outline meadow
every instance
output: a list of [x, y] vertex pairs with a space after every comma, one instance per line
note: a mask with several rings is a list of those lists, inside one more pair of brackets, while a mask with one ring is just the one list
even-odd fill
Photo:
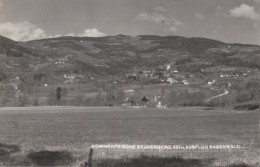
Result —
[[224, 145], [229, 144], [236, 145], [240, 145], [242, 149], [204, 150], [138, 150], [116, 149], [94, 149], [93, 157], [97, 162], [101, 159], [116, 159], [128, 157], [135, 157], [144, 155], [166, 157], [179, 157], [190, 159], [212, 159], [212, 166], [221, 166], [229, 164], [242, 164], [255, 165], [260, 163], [259, 122], [259, 111], [238, 111], [219, 108], [187, 107], [182, 107], [164, 110], [163, 109], [108, 107], [49, 107], [44, 107], [4, 108], [0, 108], [0, 143], [15, 145], [19, 145], [21, 154], [44, 150], [55, 151], [68, 151], [77, 159], [74, 164], [79, 164], [87, 160], [90, 147], [94, 144], [118, 144], [141, 145], [190, 145], [194, 144], [203, 145]]

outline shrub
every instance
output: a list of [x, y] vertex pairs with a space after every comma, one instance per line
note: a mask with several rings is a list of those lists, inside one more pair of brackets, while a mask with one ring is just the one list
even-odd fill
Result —
[[67, 151], [41, 151], [37, 152], [32, 152], [27, 155], [30, 160], [35, 164], [41, 166], [66, 166], [71, 165], [74, 161], [74, 159], [71, 153]]
[[19, 146], [13, 145], [9, 145], [0, 143], [0, 156], [10, 155], [12, 153], [19, 152], [20, 150]]
[[239, 110], [254, 110], [259, 108], [259, 105], [246, 104], [246, 105], [235, 106], [234, 109]]
[[259, 105], [251, 105], [246, 109], [250, 110], [254, 110], [259, 108]]

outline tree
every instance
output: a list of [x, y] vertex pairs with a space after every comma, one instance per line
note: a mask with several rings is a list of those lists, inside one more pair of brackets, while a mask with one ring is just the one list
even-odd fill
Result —
[[248, 92], [240, 92], [238, 93], [237, 93], [235, 98], [236, 100], [236, 102], [240, 103], [241, 106], [241, 103], [247, 101], [251, 99], [251, 98]]
[[256, 78], [249, 78], [246, 82], [246, 87], [249, 92], [251, 96], [251, 100], [253, 101], [253, 106], [255, 103], [255, 98], [257, 94], [258, 92], [259, 94], [260, 88], [260, 79]]
[[56, 91], [56, 98], [58, 105], [60, 104], [61, 96], [61, 94], [62, 90], [59, 86]]

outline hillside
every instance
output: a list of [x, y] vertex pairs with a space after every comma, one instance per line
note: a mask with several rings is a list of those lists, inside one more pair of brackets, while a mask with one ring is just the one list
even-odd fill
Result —
[[[256, 45], [234, 44], [203, 38], [189, 38], [177, 36], [157, 36], [147, 35], [135, 36], [117, 35], [97, 38], [87, 37], [63, 37], [46, 39], [24, 42], [16, 42], [4, 37], [0, 36], [0, 79], [3, 91], [12, 85], [18, 86], [13, 92], [20, 90], [20, 94], [26, 95], [29, 99], [37, 96], [40, 100], [40, 104], [46, 103], [47, 97], [51, 91], [55, 91], [58, 86], [60, 86], [67, 89], [71, 97], [75, 97], [80, 95], [93, 97], [107, 93], [109, 88], [124, 90], [151, 84], [156, 85], [155, 90], [160, 92], [162, 88], [160, 85], [174, 81], [180, 84], [183, 80], [187, 80], [191, 89], [198, 90], [193, 87], [201, 87], [206, 86], [209, 81], [216, 80], [218, 81], [213, 83], [215, 89], [224, 90], [223, 85], [227, 85], [228, 83], [235, 84], [245, 80], [249, 75], [254, 76], [259, 76], [260, 62], [260, 47]], [[148, 94], [145, 90], [142, 95]], [[222, 92], [215, 92], [215, 94]]]

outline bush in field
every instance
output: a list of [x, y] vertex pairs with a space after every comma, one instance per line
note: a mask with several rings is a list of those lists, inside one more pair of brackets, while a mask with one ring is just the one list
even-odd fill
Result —
[[30, 166], [32, 165], [30, 160], [23, 155], [18, 153], [21, 151], [20, 150], [20, 147], [16, 145], [12, 145], [4, 144], [0, 143], [0, 162], [1, 166]]
[[20, 150], [19, 146], [13, 145], [9, 145], [0, 143], [0, 156], [4, 156], [12, 154], [10, 153], [15, 153], [20, 151]]
[[259, 108], [259, 105], [250, 105], [248, 108], [248, 110], [254, 110]]
[[74, 159], [71, 153], [67, 151], [41, 151], [37, 152], [32, 152], [27, 155], [27, 156], [35, 165], [42, 166], [66, 166], [71, 165], [74, 161]]
[[68, 95], [68, 90], [66, 88], [62, 89], [59, 87], [55, 90], [57, 91], [52, 91], [48, 94], [47, 99], [47, 105], [53, 106], [54, 105], [67, 105], [67, 103], [68, 103], [66, 99]]

